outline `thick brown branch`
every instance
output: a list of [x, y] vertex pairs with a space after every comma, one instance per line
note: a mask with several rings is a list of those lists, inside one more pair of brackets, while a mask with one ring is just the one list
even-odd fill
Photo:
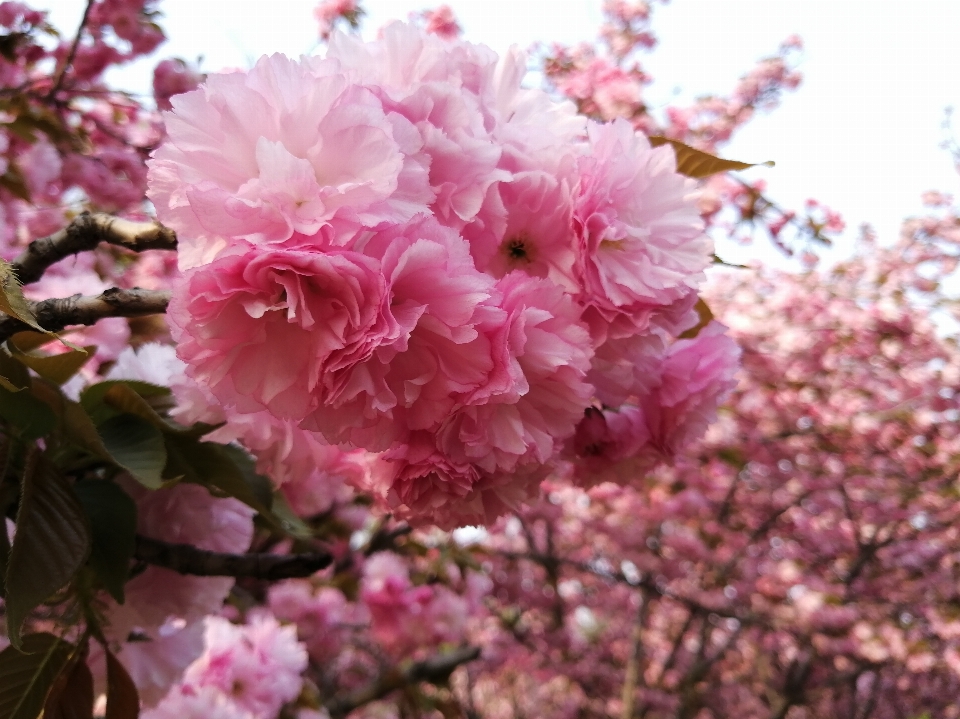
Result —
[[[102, 319], [110, 317], [136, 317], [165, 312], [170, 299], [170, 291], [134, 289], [127, 290], [111, 288], [96, 296], [75, 295], [68, 298], [56, 298], [30, 303], [39, 324], [45, 329], [56, 333], [71, 325], [92, 325]], [[30, 326], [15, 318], [7, 316], [0, 319], [0, 344], [18, 332], [30, 330]]]
[[228, 576], [237, 578], [246, 577], [270, 581], [292, 578], [307, 577], [332, 564], [333, 556], [327, 553], [280, 555], [265, 553], [232, 554], [215, 552], [199, 549], [191, 545], [169, 543], [137, 535], [134, 558], [143, 562], [170, 569], [181, 574], [200, 576]]
[[13, 262], [12, 267], [21, 284], [29, 284], [40, 279], [49, 266], [71, 255], [94, 249], [99, 243], [104, 242], [138, 252], [151, 249], [176, 250], [177, 238], [173, 231], [155, 222], [135, 222], [101, 213], [93, 214], [84, 211], [66, 227], [53, 235], [33, 241], [21, 255]]
[[458, 666], [477, 659], [481, 652], [479, 647], [467, 646], [450, 652], [438, 655], [413, 664], [403, 670], [397, 670], [386, 673], [367, 686], [331, 701], [326, 707], [332, 719], [341, 719], [355, 709], [385, 696], [395, 690], [422, 681], [438, 684], [447, 681], [450, 675]]

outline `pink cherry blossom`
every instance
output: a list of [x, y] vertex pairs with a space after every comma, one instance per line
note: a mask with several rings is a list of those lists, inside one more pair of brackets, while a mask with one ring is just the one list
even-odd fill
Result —
[[276, 417], [299, 420], [316, 408], [329, 390], [328, 377], [336, 371], [346, 371], [367, 359], [378, 345], [397, 336], [398, 326], [383, 304], [387, 301], [385, 283], [374, 260], [352, 251], [334, 250], [325, 253], [299, 250], [266, 251], [250, 246], [187, 273], [169, 311], [180, 341], [178, 353], [188, 366], [188, 374], [204, 383], [220, 401], [237, 407], [243, 413], [269, 409]]
[[711, 260], [712, 243], [702, 232], [691, 191], [691, 182], [676, 173], [673, 151], [670, 147], [654, 148], [625, 121], [617, 121], [608, 125], [590, 124], [589, 129], [592, 153], [581, 161], [581, 185], [574, 212], [574, 221], [579, 243], [576, 271], [588, 320], [593, 324], [609, 323], [621, 317], [631, 321], [651, 305], [666, 305], [696, 288]]

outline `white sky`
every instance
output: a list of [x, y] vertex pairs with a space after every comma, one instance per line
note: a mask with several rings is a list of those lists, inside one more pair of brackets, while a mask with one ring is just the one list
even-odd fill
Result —
[[[661, 42], [645, 65], [656, 80], [646, 98], [655, 105], [667, 104], [682, 88], [681, 98], [729, 90], [754, 61], [773, 52], [784, 37], [796, 33], [805, 40], [804, 83], [772, 114], [758, 117], [724, 150], [727, 157], [748, 161], [776, 160], [777, 166], [749, 171], [768, 180], [771, 197], [798, 208], [807, 197], [815, 197], [842, 212], [848, 223], [848, 242], [861, 222], [869, 221], [888, 239], [896, 232], [900, 218], [919, 211], [919, 193], [930, 188], [960, 195], [960, 183], [947, 153], [939, 148], [944, 107], [960, 102], [960, 64], [957, 60], [956, 36], [960, 21], [960, 2], [953, 0], [680, 0], [665, 6], [656, 5], [654, 28]], [[247, 66], [263, 53], [279, 52], [295, 56], [315, 48], [314, 0], [165, 0], [159, 4], [169, 40], [158, 56], [204, 57], [203, 70], [213, 71], [226, 66]], [[600, 0], [447, 0], [464, 26], [466, 38], [502, 50], [515, 42], [525, 47], [537, 41], [583, 42], [594, 38], [601, 19]], [[440, 2], [408, 0], [367, 0], [366, 35], [384, 22]], [[84, 0], [37, 0], [35, 5], [52, 9], [54, 23], [67, 33], [77, 23]], [[128, 90], [148, 92], [150, 65], [115, 73], [111, 82]], [[760, 246], [740, 252], [722, 246], [721, 256], [737, 261], [762, 252]]]

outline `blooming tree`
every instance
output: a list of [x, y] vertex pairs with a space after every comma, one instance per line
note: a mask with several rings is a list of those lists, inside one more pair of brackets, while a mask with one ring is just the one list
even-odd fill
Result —
[[61, 41], [42, 14], [14, 1], [0, 4], [2, 88], [0, 408], [1, 597], [8, 645], [0, 654], [0, 719], [46, 716], [166, 717], [548, 716], [892, 716], [949, 711], [960, 654], [953, 614], [952, 432], [937, 423], [952, 410], [957, 357], [927, 318], [944, 300], [937, 283], [953, 270], [952, 214], [911, 227], [895, 252], [872, 246], [832, 274], [729, 276], [705, 288], [705, 271], [717, 261], [707, 229], [757, 222], [787, 251], [840, 228], [840, 219], [821, 207], [799, 218], [723, 172], [750, 167], [714, 155], [730, 134], [800, 80], [788, 64], [796, 39], [746, 77], [733, 95], [655, 117], [643, 105], [638, 49], [653, 46], [645, 3], [609, 3], [600, 46], [544, 51], [548, 91], [523, 86], [527, 56], [467, 43], [447, 6], [385, 27], [373, 43], [335, 29], [363, 16], [355, 2], [321, 4], [322, 57], [262, 57], [251, 69], [203, 76], [179, 60], [163, 60], [153, 74], [157, 113], [102, 83], [106, 68], [152, 52], [164, 37], [146, 0], [90, 0], [75, 36]]

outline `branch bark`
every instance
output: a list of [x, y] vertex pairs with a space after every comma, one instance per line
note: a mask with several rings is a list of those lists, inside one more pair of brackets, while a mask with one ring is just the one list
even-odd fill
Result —
[[175, 250], [177, 246], [176, 233], [156, 222], [136, 222], [101, 213], [92, 214], [84, 211], [65, 228], [50, 236], [33, 241], [21, 255], [14, 260], [12, 267], [20, 283], [25, 285], [39, 280], [48, 267], [71, 255], [94, 249], [99, 243], [104, 242], [138, 252], [152, 249]]
[[279, 555], [264, 553], [230, 554], [199, 549], [191, 545], [169, 543], [137, 535], [134, 558], [145, 563], [170, 569], [181, 574], [200, 576], [228, 576], [237, 578], [246, 577], [269, 581], [307, 577], [333, 563], [333, 556], [327, 553]]
[[[49, 331], [58, 332], [71, 325], [92, 325], [102, 319], [110, 317], [134, 317], [164, 313], [170, 300], [170, 292], [163, 290], [123, 289], [111, 288], [96, 296], [85, 296], [77, 295], [67, 298], [56, 298], [30, 303], [39, 324]], [[18, 332], [31, 330], [30, 326], [13, 317], [0, 318], [0, 344]]]
[[459, 665], [478, 659], [481, 653], [480, 647], [467, 646], [412, 664], [404, 670], [397, 670], [386, 673], [367, 686], [331, 701], [326, 707], [332, 719], [341, 719], [355, 709], [385, 696], [395, 690], [414, 683], [425, 681], [436, 684], [447, 681], [450, 675]]

